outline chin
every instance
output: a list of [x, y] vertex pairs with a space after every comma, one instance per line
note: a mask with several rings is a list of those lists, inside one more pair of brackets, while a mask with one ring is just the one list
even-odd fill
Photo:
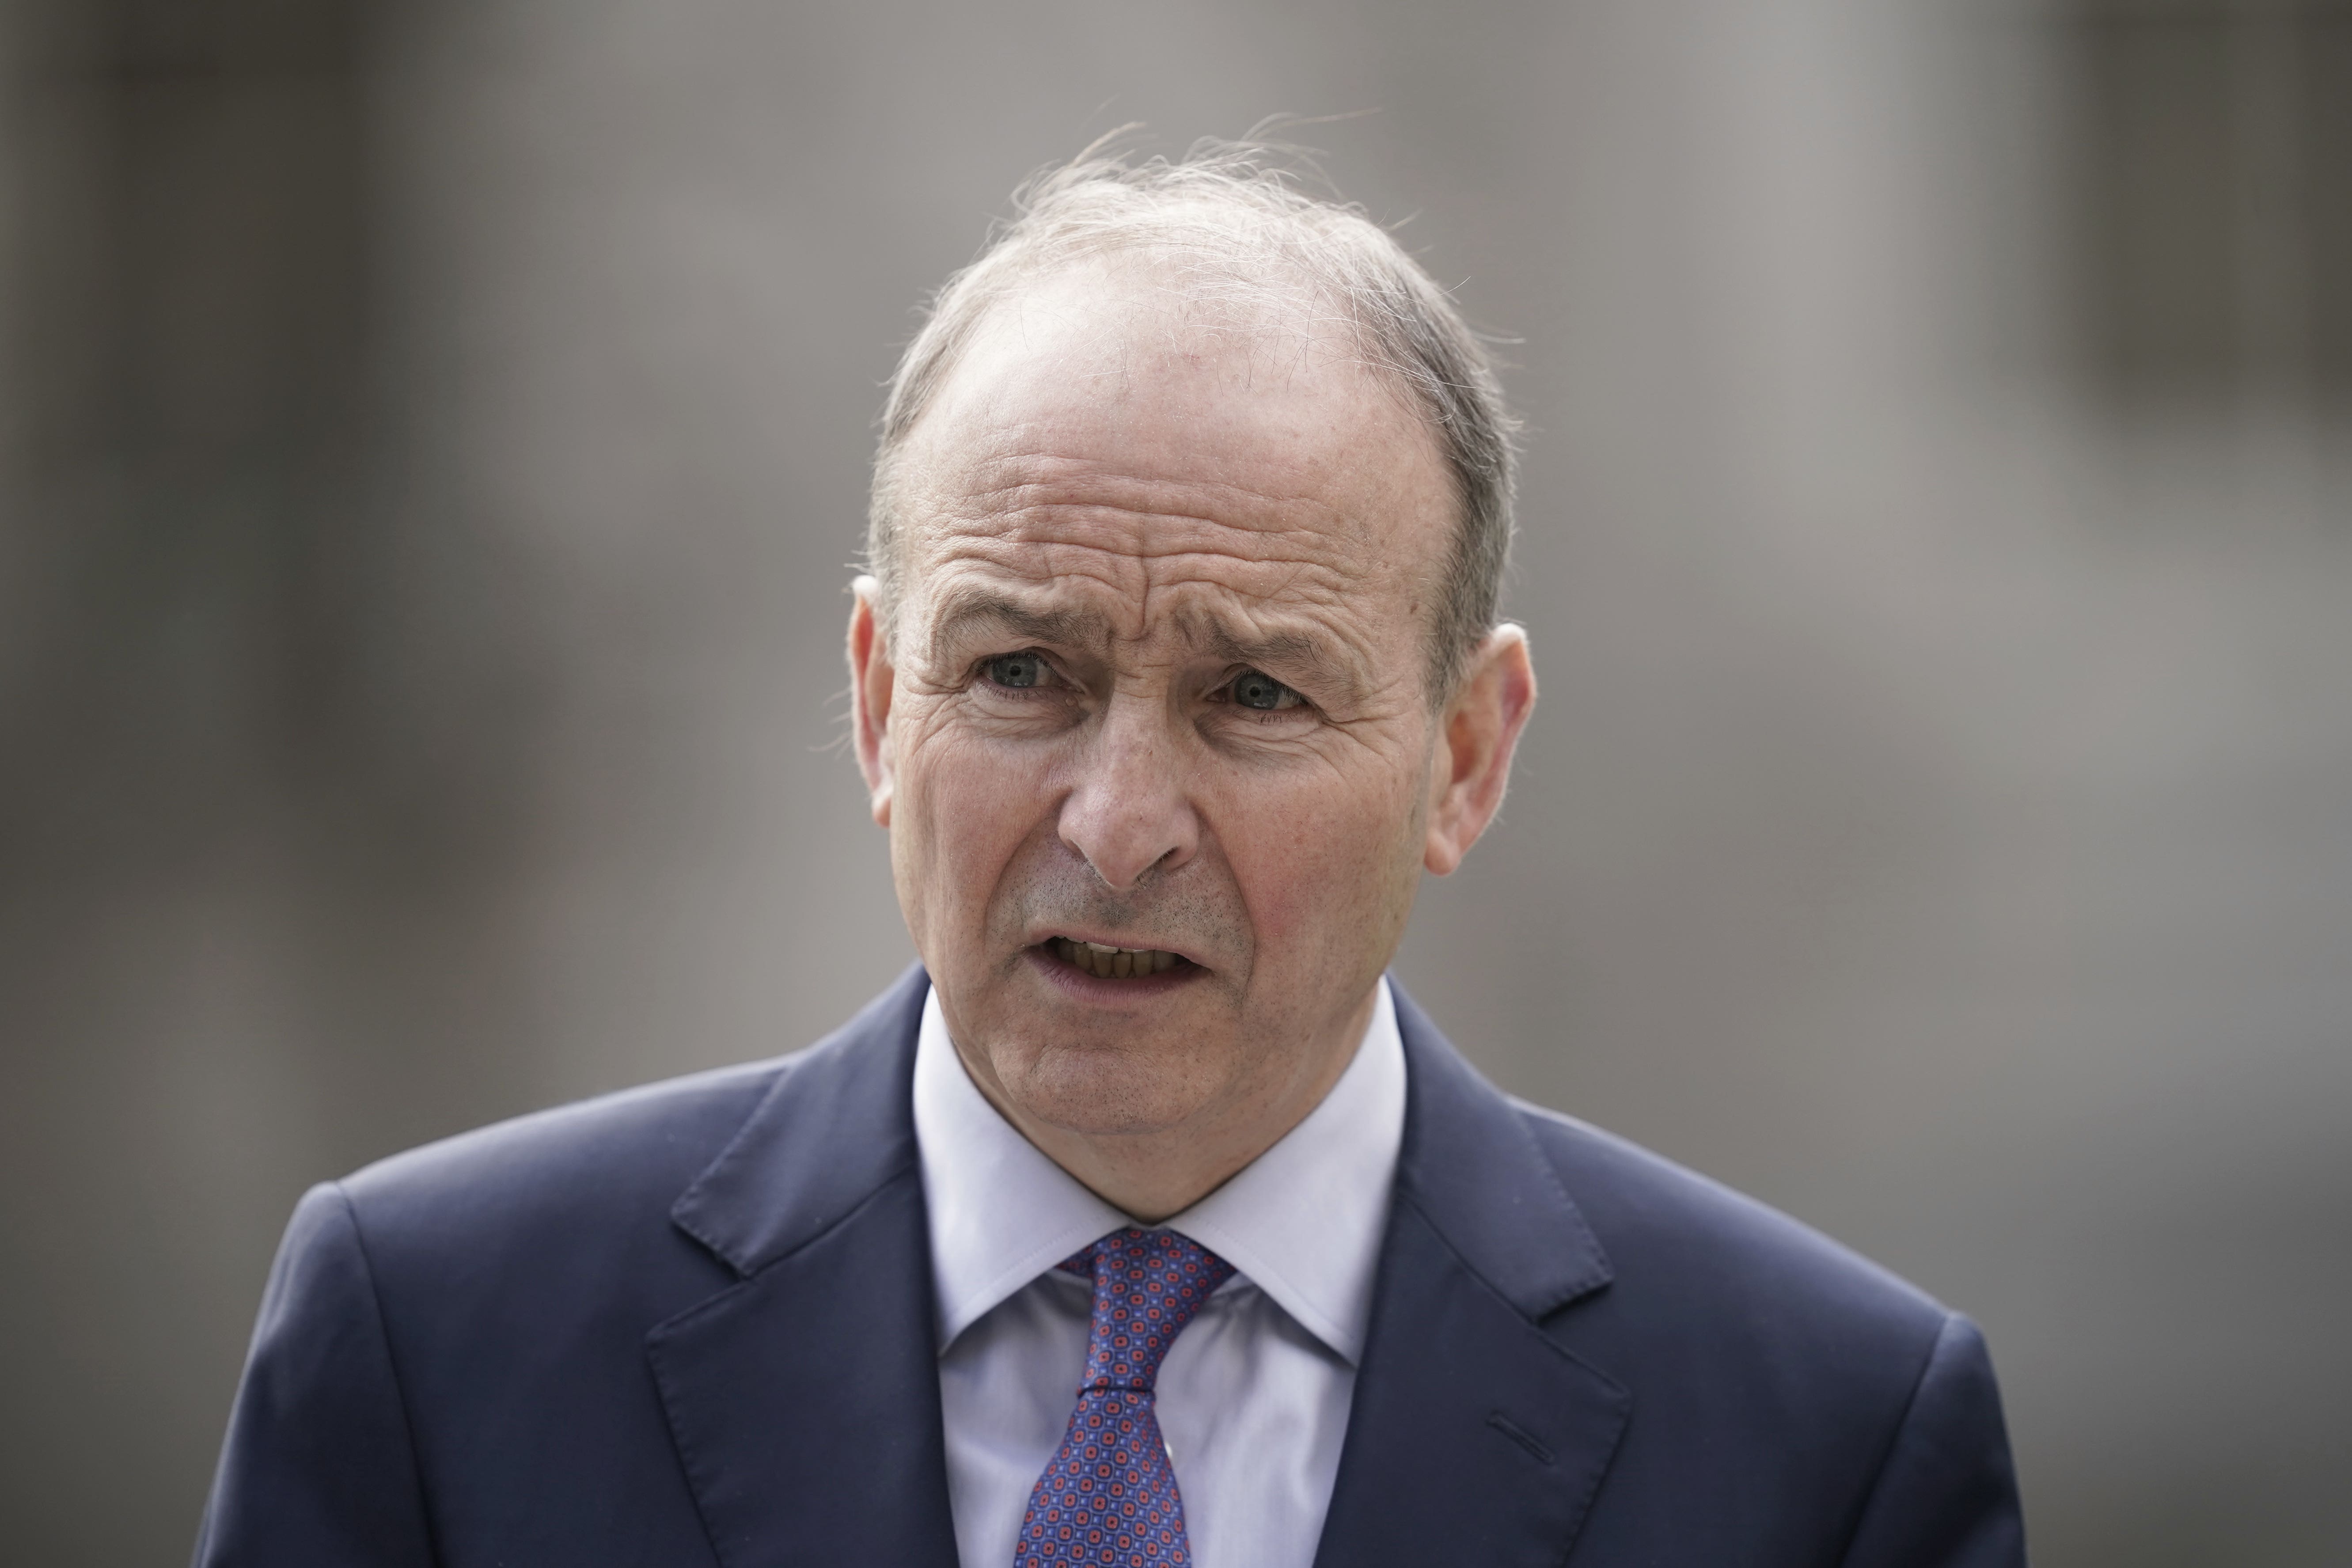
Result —
[[1187, 1060], [1171, 1060], [1143, 1052], [1091, 1047], [1047, 1050], [1023, 1063], [1000, 1065], [997, 1071], [1005, 1093], [1026, 1116], [1074, 1134], [1094, 1137], [1142, 1136], [1168, 1131], [1191, 1120], [1213, 1100], [1224, 1078], [1189, 1052]]

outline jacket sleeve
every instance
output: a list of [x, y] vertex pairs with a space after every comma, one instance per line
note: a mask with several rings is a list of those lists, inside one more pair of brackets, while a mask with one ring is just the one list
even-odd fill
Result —
[[298, 1205], [272, 1269], [194, 1555], [195, 1568], [429, 1568], [435, 1558], [409, 1424], [366, 1253], [350, 1203], [339, 1184], [314, 1187]]
[[2022, 1568], [2026, 1562], [2021, 1507], [1998, 1390], [1984, 1340], [1971, 1322], [1954, 1313], [1944, 1323], [1843, 1560], [1844, 1568]]

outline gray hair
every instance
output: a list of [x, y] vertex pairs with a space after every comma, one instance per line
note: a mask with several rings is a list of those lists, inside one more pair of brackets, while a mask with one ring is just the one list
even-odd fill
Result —
[[882, 418], [869, 513], [866, 554], [887, 636], [898, 599], [895, 459], [988, 310], [1039, 275], [1085, 258], [1139, 250], [1173, 266], [1187, 295], [1336, 308], [1367, 361], [1393, 377], [1438, 435], [1459, 504], [1458, 525], [1446, 560], [1429, 645], [1427, 683], [1433, 703], [1453, 691], [1470, 654], [1496, 623], [1513, 527], [1516, 422], [1507, 409], [1492, 360], [1447, 293], [1362, 208], [1308, 194], [1291, 173], [1287, 150], [1255, 142], [1199, 143], [1179, 162], [1156, 156], [1137, 163], [1093, 147], [1070, 163], [1034, 174], [1014, 193], [1013, 219], [996, 226], [977, 258], [945, 283], [892, 376]]

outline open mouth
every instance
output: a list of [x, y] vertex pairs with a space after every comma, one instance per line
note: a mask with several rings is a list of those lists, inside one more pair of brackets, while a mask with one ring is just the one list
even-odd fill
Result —
[[1174, 952], [1163, 950], [1129, 949], [1058, 937], [1043, 943], [1053, 955], [1086, 973], [1103, 979], [1129, 979], [1162, 973], [1174, 969], [1192, 966], [1190, 961]]

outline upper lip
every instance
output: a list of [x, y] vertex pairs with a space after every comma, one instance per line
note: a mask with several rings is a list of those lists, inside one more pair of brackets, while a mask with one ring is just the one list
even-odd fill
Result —
[[1166, 951], [1198, 965], [1202, 960], [1184, 948], [1147, 937], [1105, 933], [1078, 928], [1061, 927], [1048, 931], [1038, 939], [1035, 946], [1059, 940], [1093, 943], [1097, 946], [1120, 948], [1131, 951]]

